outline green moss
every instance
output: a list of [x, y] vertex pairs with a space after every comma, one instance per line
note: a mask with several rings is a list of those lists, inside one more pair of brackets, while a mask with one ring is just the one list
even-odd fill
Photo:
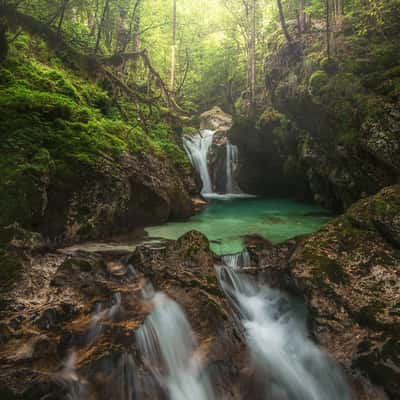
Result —
[[328, 279], [332, 282], [338, 284], [343, 284], [348, 283], [348, 275], [344, 271], [340, 264], [337, 261], [327, 257], [319, 256], [317, 258], [317, 264], [319, 268]]
[[[177, 138], [168, 124], [159, 122], [163, 117], [153, 110], [153, 117], [143, 104], [140, 111], [126, 99], [121, 98], [119, 108], [113, 106], [107, 90], [78, 76], [63, 65], [59, 58], [53, 57], [41, 42], [33, 40], [28, 35], [22, 35], [10, 50], [10, 55], [0, 69], [0, 123], [2, 131], [0, 167], [2, 171], [0, 178], [0, 224], [5, 225], [18, 221], [28, 228], [41, 220], [47, 187], [50, 183], [53, 189], [64, 189], [78, 185], [86, 178], [92, 177], [104, 162], [118, 164], [122, 153], [126, 151], [136, 154], [144, 152], [169, 159], [174, 165], [186, 174], [190, 168], [190, 163], [183, 151], [176, 142]], [[140, 115], [146, 117], [146, 127], [142, 122]], [[26, 50], [21, 53], [20, 46]]]
[[334, 74], [337, 72], [338, 68], [337, 62], [334, 59], [326, 57], [320, 61], [320, 68], [329, 74]]
[[315, 96], [317, 96], [321, 95], [323, 91], [329, 80], [329, 78], [326, 72], [321, 70], [314, 72], [311, 76], [309, 80], [309, 89], [311, 94]]

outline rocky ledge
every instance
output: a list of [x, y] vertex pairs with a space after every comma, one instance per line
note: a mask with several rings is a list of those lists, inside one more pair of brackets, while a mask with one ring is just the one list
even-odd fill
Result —
[[[149, 368], [138, 349], [137, 332], [153, 308], [152, 302], [146, 300], [143, 290], [151, 290], [150, 281], [156, 291], [162, 291], [185, 309], [198, 342], [198, 354], [205, 370], [216, 372], [208, 374], [222, 379], [211, 383], [228, 399], [237, 398], [240, 367], [245, 361], [244, 348], [231, 320], [227, 303], [218, 286], [214, 265], [216, 260], [209, 248], [208, 240], [199, 232], [190, 232], [177, 241], [138, 246], [134, 253], [121, 259], [82, 252], [71, 255], [50, 252], [44, 255], [35, 247], [21, 243], [18, 247], [14, 238], [9, 243], [6, 255], [18, 258], [19, 266], [18, 279], [1, 286], [0, 341], [0, 397], [10, 399], [63, 399], [74, 390], [83, 390], [86, 398], [108, 400], [111, 395], [122, 399], [132, 379], [153, 385], [154, 393], [145, 392], [141, 398], [161, 399], [161, 392]], [[127, 376], [127, 380], [116, 386], [114, 381]]]

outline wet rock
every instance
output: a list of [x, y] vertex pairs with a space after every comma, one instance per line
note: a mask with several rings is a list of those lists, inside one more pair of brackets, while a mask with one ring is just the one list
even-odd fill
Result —
[[14, 332], [12, 330], [7, 324], [3, 323], [1, 323], [0, 326], [0, 344], [4, 344], [10, 340], [13, 336]]
[[56, 328], [60, 323], [69, 321], [77, 314], [77, 310], [73, 304], [63, 303], [51, 308], [49, 308], [43, 311], [39, 317], [35, 320], [35, 324], [42, 330], [52, 330]]

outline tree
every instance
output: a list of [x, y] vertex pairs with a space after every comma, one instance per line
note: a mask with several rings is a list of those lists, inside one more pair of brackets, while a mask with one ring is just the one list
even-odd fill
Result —
[[172, 93], [174, 90], [175, 84], [176, 62], [176, 10], [177, 12], [176, 0], [173, 0], [172, 21], [172, 36], [171, 57], [171, 66], [170, 85], [170, 89]]
[[57, 30], [57, 36], [59, 37], [61, 35], [62, 27], [64, 20], [66, 10], [68, 6], [69, 0], [63, 0], [62, 3], [60, 11], [60, 15], [59, 22]]
[[330, 23], [330, 0], [325, 0], [325, 6], [326, 30], [326, 40], [327, 52], [327, 56], [329, 59], [331, 55], [330, 38], [330, 28], [331, 30]]
[[250, 91], [249, 114], [252, 118], [255, 114], [255, 103], [256, 81], [256, 0], [251, 0], [251, 18], [250, 49], [249, 54], [250, 76]]
[[100, 46], [100, 42], [101, 38], [105, 23], [106, 18], [109, 8], [110, 0], [106, 0], [104, 6], [102, 14], [100, 23], [98, 29], [97, 35], [96, 44], [94, 52], [96, 54], [98, 53]]
[[[283, 11], [282, 2], [281, 0], [277, 0], [277, 2], [279, 14], [280, 21], [282, 30], [284, 34], [288, 44], [290, 45], [292, 44], [292, 40], [287, 28], [287, 27]], [[328, 1], [330, 0], [325, 0]]]

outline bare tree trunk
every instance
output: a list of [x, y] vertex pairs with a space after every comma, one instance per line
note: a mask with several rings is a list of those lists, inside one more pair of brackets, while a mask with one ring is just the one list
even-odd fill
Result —
[[250, 44], [250, 55], [249, 53], [250, 61], [250, 115], [252, 118], [255, 114], [255, 103], [256, 81], [256, 0], [251, 0], [251, 21]]
[[105, 3], [101, 19], [98, 29], [96, 44], [94, 53], [97, 54], [99, 50], [102, 32], [104, 27], [106, 16], [108, 12], [110, 0], [106, 0]]
[[172, 36], [171, 57], [171, 61], [170, 82], [170, 89], [172, 93], [174, 90], [175, 83], [176, 63], [176, 10], [176, 0], [173, 0], [173, 4], [172, 23]]
[[[279, 13], [280, 21], [282, 29], [283, 32], [288, 43], [288, 44], [292, 44], [292, 40], [289, 34], [285, 20], [284, 14], [283, 11], [282, 4], [281, 0], [277, 0], [277, 2]], [[330, 0], [326, 0], [328, 1]]]
[[326, 38], [327, 52], [327, 56], [329, 59], [331, 55], [330, 40], [330, 0], [325, 0], [326, 12]]
[[299, 23], [300, 27], [299, 29], [301, 33], [305, 32], [305, 0], [299, 0]]
[[60, 37], [62, 29], [62, 25], [64, 20], [65, 14], [69, 1], [70, 0], [63, 0], [63, 3], [61, 7], [60, 13], [60, 17], [58, 26], [57, 31], [57, 36]]

